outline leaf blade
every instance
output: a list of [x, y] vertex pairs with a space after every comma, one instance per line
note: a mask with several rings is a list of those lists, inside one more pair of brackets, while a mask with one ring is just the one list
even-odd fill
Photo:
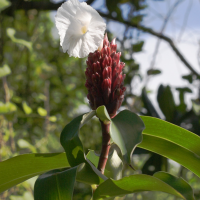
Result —
[[[160, 179], [152, 176], [141, 174], [135, 174], [137, 175], [132, 175], [119, 180], [115, 180], [109, 179], [104, 182], [100, 185], [98, 187], [94, 193], [94, 197], [93, 195], [94, 200], [102, 200], [106, 198], [122, 195], [128, 194], [141, 191], [159, 191], [168, 193], [176, 196], [186, 200], [186, 198], [180, 192]], [[195, 200], [192, 198], [190, 198], [190, 200]]]

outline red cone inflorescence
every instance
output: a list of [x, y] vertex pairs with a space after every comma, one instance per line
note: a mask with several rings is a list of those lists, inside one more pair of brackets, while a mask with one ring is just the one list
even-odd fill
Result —
[[126, 63], [120, 62], [120, 58], [121, 54], [120, 52], [116, 53], [117, 45], [115, 44], [115, 40], [114, 38], [110, 44], [106, 34], [103, 41], [103, 47], [100, 51], [98, 50], [93, 53], [90, 53], [86, 62], [88, 67], [86, 69], [86, 82], [85, 86], [88, 88], [88, 93], [87, 97], [89, 100], [90, 105], [93, 110], [96, 110], [100, 105], [105, 105], [109, 114], [111, 118], [115, 116], [117, 111], [121, 105], [124, 98], [124, 93], [126, 89], [124, 86], [124, 81], [125, 75], [122, 71]]

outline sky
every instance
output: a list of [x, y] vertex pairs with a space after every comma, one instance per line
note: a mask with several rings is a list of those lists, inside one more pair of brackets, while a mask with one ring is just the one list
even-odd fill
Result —
[[[200, 67], [198, 63], [199, 56], [198, 55], [199, 50], [200, 34], [200, 0], [177, 0], [179, 1], [171, 0], [159, 1], [147, 0], [148, 8], [144, 12], [146, 15], [142, 24], [147, 27], [151, 28], [157, 32], [161, 31], [164, 21], [170, 10], [174, 8], [167, 23], [163, 32], [166, 36], [171, 37], [179, 50], [190, 64], [200, 73]], [[175, 100], [178, 104], [178, 93], [175, 88], [178, 87], [191, 87], [186, 80], [180, 78], [184, 75], [188, 75], [190, 72], [176, 55], [166, 41], [160, 40], [159, 50], [156, 58], [154, 68], [162, 70], [161, 74], [149, 79], [147, 86], [147, 89], [151, 91], [149, 96], [155, 106], [158, 108], [156, 97], [158, 88], [160, 84], [166, 85], [170, 85], [175, 95]], [[140, 95], [142, 89], [146, 82], [146, 72], [150, 67], [154, 51], [158, 38], [149, 34], [145, 33], [140, 35], [140, 39], [145, 41], [144, 47], [142, 52], [133, 54], [133, 58], [140, 64], [140, 71], [144, 78], [144, 79], [141, 83], [139, 79], [134, 79], [133, 85], [138, 86], [133, 89], [134, 94]], [[107, 24], [107, 26], [119, 39], [124, 34], [125, 27], [118, 23], [112, 23]], [[186, 101], [189, 105], [188, 109], [191, 109], [191, 99], [197, 98], [198, 92], [197, 82], [193, 94], [186, 94]], [[96, 0], [93, 6], [95, 9], [99, 9], [103, 12], [108, 12], [105, 8], [105, 2]], [[122, 5], [121, 7], [125, 13], [129, 9], [129, 5]]]

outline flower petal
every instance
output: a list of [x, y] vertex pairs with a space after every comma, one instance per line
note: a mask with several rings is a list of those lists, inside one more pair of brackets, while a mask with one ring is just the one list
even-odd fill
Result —
[[101, 43], [103, 39], [105, 30], [106, 29], [106, 25], [104, 21], [95, 9], [85, 3], [85, 2], [81, 3], [77, 0], [70, 0], [62, 4], [62, 5], [58, 10], [56, 17], [56, 26], [58, 30], [60, 37], [60, 44], [62, 47], [64, 52], [68, 52], [69, 56], [79, 57], [81, 58], [86, 57], [89, 53], [97, 50]]

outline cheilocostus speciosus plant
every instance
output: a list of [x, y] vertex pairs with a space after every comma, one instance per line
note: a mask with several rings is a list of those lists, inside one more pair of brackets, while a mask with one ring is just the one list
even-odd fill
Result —
[[[98, 13], [98, 12], [84, 2], [81, 3], [77, 0], [67, 0], [58, 10], [56, 16], [56, 24], [60, 38], [60, 43], [64, 52], [67, 52], [71, 56], [82, 58], [86, 58], [86, 81], [85, 85], [88, 91], [87, 99], [88, 98], [91, 111], [76, 117], [65, 126], [60, 136], [60, 142], [65, 152], [45, 154], [42, 153], [22, 155], [0, 162], [0, 193], [34, 176], [40, 175], [36, 181], [34, 187], [34, 200], [72, 200], [75, 183], [77, 181], [90, 185], [93, 189], [92, 200], [113, 199], [117, 196], [122, 196], [140, 191], [158, 191], [168, 193], [185, 200], [195, 200], [192, 188], [184, 179], [176, 177], [166, 172], [158, 172], [151, 176], [143, 174], [133, 174], [126, 177], [122, 177], [123, 165], [126, 167], [132, 166], [133, 152], [137, 146], [175, 161], [200, 177], [200, 137], [182, 128], [169, 123], [157, 118], [145, 116], [140, 116], [128, 110], [124, 110], [118, 113], [117, 112], [121, 105], [124, 98], [124, 94], [126, 89], [124, 85], [125, 74], [123, 73], [124, 63], [120, 61], [121, 52], [117, 52], [117, 46], [114, 38], [110, 43], [105, 33], [106, 27], [104, 20]], [[100, 120], [102, 131], [102, 148], [99, 156], [91, 149], [86, 156], [79, 134], [80, 128], [95, 116]], [[118, 151], [114, 148], [118, 146]]]

